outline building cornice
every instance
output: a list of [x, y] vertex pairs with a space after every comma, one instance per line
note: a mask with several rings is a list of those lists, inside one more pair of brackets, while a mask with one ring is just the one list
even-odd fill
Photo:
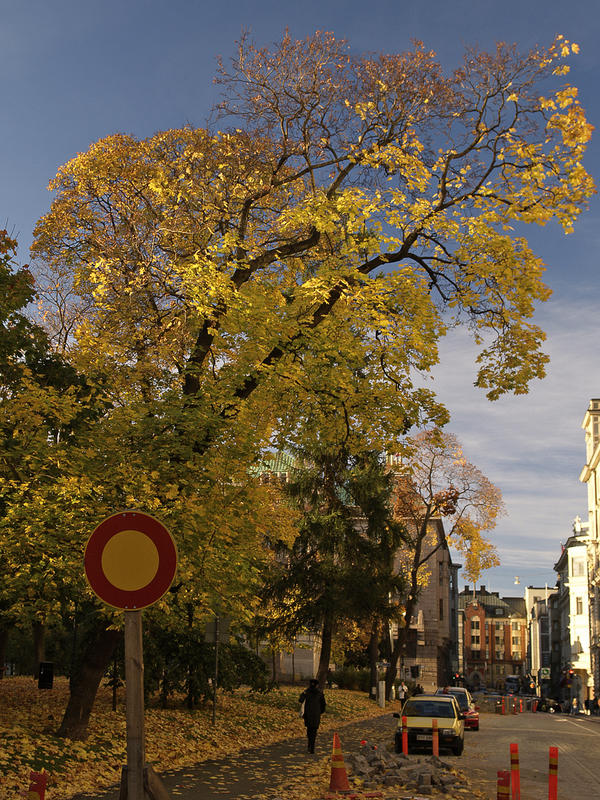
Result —
[[590, 478], [592, 474], [592, 473], [588, 465], [586, 464], [583, 468], [580, 474], [579, 478], [580, 482], [585, 483], [587, 483]]
[[597, 469], [600, 462], [600, 442], [595, 448], [590, 459], [583, 468], [580, 475], [579, 480], [585, 483], [589, 480], [595, 470]]

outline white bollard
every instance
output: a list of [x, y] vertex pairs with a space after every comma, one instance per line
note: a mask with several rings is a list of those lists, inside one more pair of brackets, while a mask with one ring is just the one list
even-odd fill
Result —
[[378, 696], [378, 700], [380, 708], [385, 708], [385, 680], [381, 680], [378, 684], [378, 690], [379, 688]]

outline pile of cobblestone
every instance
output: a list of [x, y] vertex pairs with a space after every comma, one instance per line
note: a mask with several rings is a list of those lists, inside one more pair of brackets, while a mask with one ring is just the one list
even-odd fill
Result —
[[465, 788], [465, 778], [458, 773], [453, 764], [435, 756], [418, 756], [390, 753], [384, 748], [375, 748], [367, 744], [357, 753], [350, 754], [345, 758], [352, 784], [366, 790], [393, 787], [397, 787], [410, 792], [416, 792], [420, 797], [436, 794], [448, 794]]

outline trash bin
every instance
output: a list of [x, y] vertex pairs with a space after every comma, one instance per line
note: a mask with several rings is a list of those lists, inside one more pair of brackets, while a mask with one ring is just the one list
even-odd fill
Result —
[[39, 666], [38, 681], [38, 689], [53, 689], [53, 674], [54, 666], [53, 662], [40, 662]]

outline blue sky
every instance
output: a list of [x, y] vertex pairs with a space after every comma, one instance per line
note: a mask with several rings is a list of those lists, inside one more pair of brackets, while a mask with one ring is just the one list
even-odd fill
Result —
[[[248, 28], [259, 45], [279, 40], [286, 25], [298, 39], [319, 29], [347, 38], [353, 51], [400, 51], [415, 37], [436, 51], [447, 70], [459, 65], [465, 46], [492, 47], [496, 41], [515, 42], [523, 51], [538, 43], [548, 45], [558, 32], [581, 45], [581, 54], [572, 61], [571, 82], [579, 87], [581, 100], [592, 124], [600, 125], [598, 81], [599, 77], [600, 5], [597, 0], [545, 1], [437, 0], [410, 3], [405, 0], [305, 0], [301, 3], [267, 0], [223, 0], [214, 3], [186, 0], [0, 0], [0, 59], [2, 147], [0, 151], [0, 224], [19, 236], [22, 260], [26, 260], [34, 223], [48, 209], [51, 198], [45, 187], [60, 165], [98, 139], [119, 130], [142, 137], [181, 124], [203, 125], [218, 94], [212, 83], [217, 55], [232, 56], [241, 31]], [[529, 240], [548, 266], [547, 279], [554, 293], [537, 318], [548, 333], [547, 349], [552, 358], [548, 379], [535, 385], [528, 396], [502, 399], [491, 405], [473, 386], [472, 346], [460, 332], [446, 342], [434, 384], [452, 412], [451, 430], [463, 441], [466, 453], [503, 491], [509, 512], [493, 534], [504, 565], [485, 574], [483, 584], [504, 594], [521, 594], [523, 586], [554, 584], [553, 564], [577, 514], [586, 519], [586, 495], [578, 477], [584, 458], [582, 420], [590, 398], [600, 396], [596, 337], [600, 290], [596, 275], [600, 233], [600, 203], [596, 198], [569, 238], [553, 225], [530, 232]], [[598, 181], [600, 156], [597, 134], [589, 149], [585, 165]]]

